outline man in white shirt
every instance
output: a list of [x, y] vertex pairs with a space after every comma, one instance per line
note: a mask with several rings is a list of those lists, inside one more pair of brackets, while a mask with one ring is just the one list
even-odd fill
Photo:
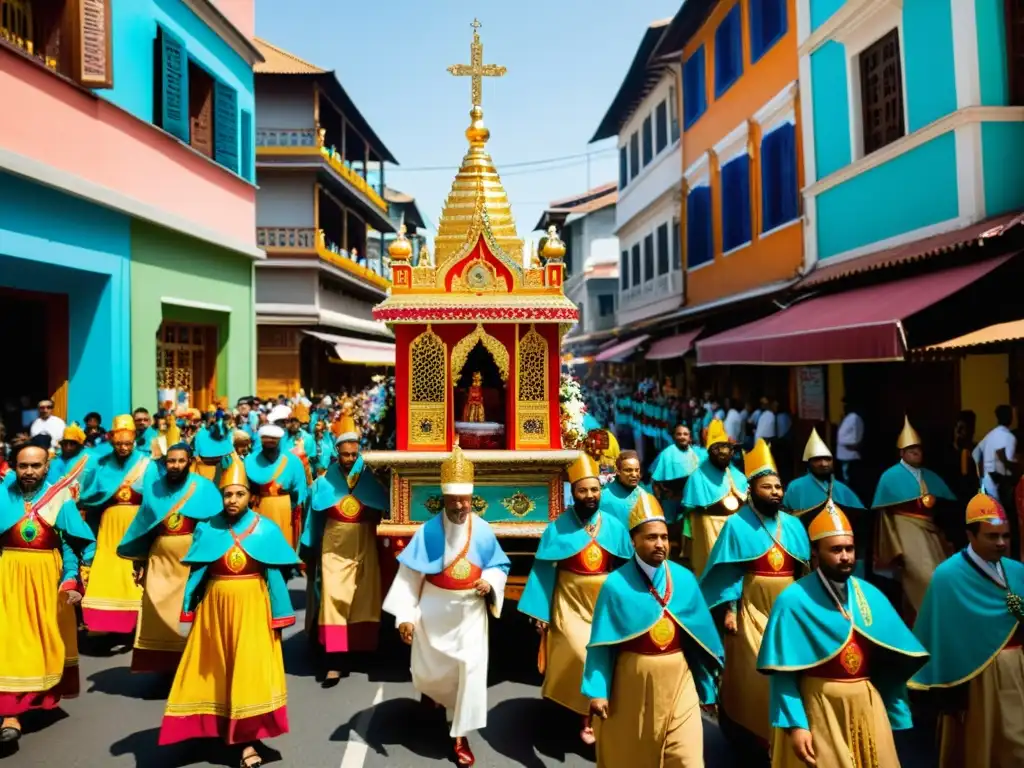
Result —
[[724, 427], [727, 434], [735, 444], [742, 445], [744, 441], [744, 431], [743, 416], [735, 407], [730, 399], [726, 399], [726, 405], [728, 409], [724, 419]]
[[995, 412], [997, 424], [977, 445], [972, 454], [975, 461], [981, 469], [983, 489], [991, 496], [1000, 499], [1004, 506], [1013, 506], [1006, 504], [1007, 499], [1002, 495], [1000, 486], [1010, 482], [1017, 466], [1016, 453], [1017, 439], [1009, 428], [1013, 417], [1013, 409], [1007, 405], [999, 405]]
[[[776, 437], [776, 413], [772, 406], [763, 409], [758, 419], [755, 432], [755, 442], [759, 439], [763, 439], [770, 444], [772, 440]], [[774, 408], [778, 407], [778, 403], [773, 403]]]
[[53, 414], [54, 401], [46, 399], [39, 402], [38, 406], [39, 416], [32, 424], [29, 431], [32, 437], [45, 433], [50, 437], [52, 446], [54, 450], [58, 449], [66, 426], [65, 422]]

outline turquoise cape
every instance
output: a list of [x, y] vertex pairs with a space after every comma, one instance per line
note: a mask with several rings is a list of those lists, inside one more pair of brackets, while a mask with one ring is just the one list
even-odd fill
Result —
[[674, 443], [661, 451], [652, 463], [650, 470], [651, 479], [655, 482], [667, 482], [687, 478], [697, 470], [700, 465], [707, 457], [706, 449], [691, 445], [687, 450], [681, 450]]
[[893, 730], [909, 729], [912, 724], [906, 689], [908, 680], [927, 661], [928, 653], [903, 622], [887, 598], [876, 587], [856, 577], [849, 578], [847, 611], [853, 618], [853, 626], [836, 607], [816, 571], [812, 572], [784, 590], [773, 605], [758, 657], [758, 670], [770, 676], [770, 717], [772, 726], [782, 728], [809, 728], [800, 692], [800, 672], [816, 666], [835, 657], [854, 631], [871, 642], [875, 654], [870, 661], [870, 679], [883, 698]]
[[[947, 688], [965, 683], [983, 671], [1017, 630], [1019, 621], [1007, 611], [1007, 591], [982, 574], [969, 557], [965, 549], [938, 565], [933, 575], [914, 626], [914, 633], [931, 655], [929, 661], [911, 680], [910, 688]], [[1024, 597], [1024, 564], [1003, 557], [1001, 564], [1011, 592]]]
[[[233, 532], [241, 538], [241, 547], [246, 555], [267, 567], [264, 575], [268, 589], [273, 624], [283, 626], [294, 621], [294, 614], [284, 574], [300, 562], [280, 529], [272, 520], [260, 517], [254, 511], [249, 510], [233, 520], [224, 514], [219, 514], [197, 526], [190, 549], [181, 562], [191, 567], [185, 591], [182, 613], [183, 620], [189, 620], [203, 598], [207, 567], [228, 552], [234, 544]], [[250, 534], [244, 535], [258, 518], [258, 522]]]
[[[551, 604], [557, 579], [558, 563], [579, 553], [590, 543], [591, 537], [571, 505], [552, 523], [546, 527], [539, 543], [532, 568], [518, 606], [521, 612], [541, 621], [550, 622]], [[613, 556], [621, 560], [628, 560], [633, 557], [634, 549], [629, 534], [617, 518], [599, 511], [594, 514], [599, 524], [596, 537], [598, 545]]]
[[[97, 457], [89, 463], [82, 475], [79, 503], [82, 507], [91, 508], [102, 507], [120, 487], [125, 478], [139, 462], [145, 461], [151, 463], [148, 455], [135, 450], [121, 465], [113, 452]], [[147, 464], [147, 469], [139, 480], [132, 486], [143, 493], [149, 481], [156, 479], [157, 475], [149, 471], [152, 467]]]
[[671, 576], [672, 596], [665, 610], [650, 593], [647, 580], [634, 558], [608, 576], [601, 589], [595, 608], [590, 640], [588, 645], [581, 691], [588, 698], [610, 698], [617, 645], [646, 633], [661, 617], [666, 609], [684, 633], [683, 647], [702, 704], [713, 704], [717, 697], [714, 677], [724, 664], [724, 651], [717, 629], [692, 573], [674, 562], [666, 561], [655, 572], [653, 585], [660, 595], [664, 595], [667, 579]]
[[583, 420], [583, 426], [584, 432], [588, 433], [593, 430], [598, 429], [604, 429], [594, 416], [589, 413], [585, 413]]
[[224, 429], [224, 435], [219, 439], [215, 439], [205, 425], [196, 433], [193, 443], [194, 454], [199, 457], [209, 459], [226, 457], [234, 452], [233, 437], [233, 429], [229, 427]]
[[[334, 441], [333, 435], [329, 431], [321, 437], [316, 449], [320, 453], [315, 453], [311, 458], [312, 465], [316, 470], [326, 471], [331, 465], [333, 459], [337, 457], [337, 452]], [[316, 442], [314, 437], [314, 444]]]
[[[918, 480], [902, 462], [898, 462], [883, 473], [879, 480], [872, 505], [873, 509], [900, 504], [920, 499], [923, 494]], [[929, 493], [936, 497], [952, 501], [957, 499], [942, 479], [934, 472], [926, 468], [921, 468], [922, 480]]]
[[[70, 460], [66, 460], [60, 456], [51, 459], [47, 477], [47, 481], [51, 483], [56, 483], [65, 478], [66, 475], [74, 469], [82, 462], [88, 463], [92, 457], [91, 449], [87, 448], [83, 448], [82, 452]], [[79, 481], [80, 485], [85, 471], [84, 466], [79, 476]], [[12, 469], [10, 476], [15, 475]]]
[[747, 480], [737, 468], [731, 465], [725, 471], [718, 469], [707, 458], [689, 478], [684, 489], [681, 505], [687, 514], [695, 510], [712, 507], [732, 491], [726, 471], [728, 471], [739, 494], [745, 498], [748, 488]]
[[[791, 482], [787, 488], [783, 500], [783, 508], [795, 515], [800, 516], [822, 508], [829, 496], [829, 484], [821, 481], [808, 471], [806, 474]], [[852, 490], [845, 484], [833, 476], [831, 480], [831, 495], [834, 503], [842, 509], [864, 509], [864, 505]]]
[[[53, 526], [60, 538], [62, 559], [61, 586], [73, 581], [77, 584], [80, 565], [90, 565], [95, 553], [95, 537], [83, 520], [75, 503], [70, 494], [64, 490], [65, 499], [58, 513]], [[0, 489], [0, 536], [19, 523], [25, 517], [25, 503], [35, 504], [49, 491], [53, 484], [45, 480], [35, 494], [29, 499], [24, 496], [16, 485], [10, 485]]]
[[[346, 496], [352, 494], [363, 506], [386, 514], [390, 509], [390, 500], [388, 490], [384, 488], [371, 471], [365, 467], [363, 457], [359, 455], [347, 478], [338, 464], [331, 465], [326, 474], [316, 479], [312, 487], [311, 500], [299, 545], [310, 552], [319, 550], [327, 517], [325, 512], [339, 503]], [[349, 479], [355, 479], [355, 486], [350, 490], [348, 484]]]
[[650, 488], [646, 487], [641, 483], [636, 488], [629, 490], [616, 478], [602, 488], [599, 510], [616, 518], [628, 531], [629, 525], [629, 515], [639, 496], [643, 492], [651, 493]]
[[[443, 524], [444, 511], [438, 513], [418, 528], [409, 543], [397, 558], [398, 562], [413, 570], [426, 575], [440, 574], [445, 566], [444, 559], [445, 542]], [[508, 573], [510, 566], [510, 562], [488, 523], [483, 519], [473, 515], [471, 532], [472, 536], [467, 557], [470, 563], [484, 570], [491, 568], [499, 568]]]
[[123, 558], [135, 560], [146, 560], [158, 526], [173, 510], [185, 517], [198, 521], [208, 520], [220, 513], [223, 508], [221, 493], [213, 482], [196, 474], [189, 473], [179, 487], [170, 487], [165, 476], [154, 481], [143, 496], [143, 502], [117, 549], [117, 554]]
[[245, 462], [246, 474], [250, 484], [262, 484], [270, 482], [278, 468], [280, 462], [285, 461], [287, 465], [276, 480], [291, 496], [293, 506], [299, 506], [305, 503], [307, 492], [305, 472], [300, 460], [292, 454], [281, 449], [275, 461], [269, 461], [265, 453], [253, 453], [246, 457]]
[[300, 442], [302, 443], [306, 454], [312, 464], [316, 457], [316, 447], [315, 440], [310, 433], [301, 428], [294, 436], [286, 430], [280, 442], [280, 450], [283, 452], [291, 452], [293, 447]]
[[[727, 518], [722, 530], [712, 549], [700, 581], [700, 588], [710, 610], [722, 604], [739, 600], [742, 594], [743, 579], [747, 571], [746, 564], [764, 555], [773, 545], [777, 521], [767, 519], [763, 525], [749, 503]], [[810, 543], [804, 527], [798, 518], [780, 510], [777, 517], [782, 527], [777, 543], [787, 552], [806, 566], [810, 559]]]

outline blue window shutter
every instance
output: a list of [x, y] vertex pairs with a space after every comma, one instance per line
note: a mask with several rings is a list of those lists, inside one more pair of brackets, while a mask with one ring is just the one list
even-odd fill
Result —
[[627, 148], [624, 144], [619, 150], [619, 190], [623, 190], [627, 186], [629, 178], [628, 169], [628, 163]]
[[797, 166], [795, 132], [795, 125], [787, 122], [763, 137], [761, 150], [763, 231], [768, 231], [795, 219], [799, 214], [799, 192], [797, 182]]
[[751, 241], [749, 173], [749, 157], [745, 154], [728, 162], [721, 171], [722, 187], [722, 215], [723, 251], [728, 251]]
[[241, 169], [240, 175], [245, 179], [249, 181], [253, 181], [253, 177], [252, 170], [253, 166], [252, 119], [252, 112], [245, 110], [241, 110], [241, 128], [240, 126], [242, 152], [240, 165]]
[[238, 103], [236, 91], [219, 80], [214, 80], [214, 157], [215, 161], [233, 172], [237, 173], [239, 168], [238, 148], [239, 130]]
[[711, 217], [711, 208], [710, 187], [702, 186], [690, 191], [687, 200], [687, 268], [692, 269], [713, 260], [713, 251]]
[[742, 74], [743, 59], [740, 5], [738, 1], [722, 20], [715, 32], [715, 90], [716, 98], [721, 97]]
[[757, 61], [774, 46], [774, 44], [788, 31], [787, 4], [786, 0], [750, 0], [750, 11], [751, 27], [750, 31], [751, 49], [751, 59], [752, 63]]
[[184, 142], [188, 143], [190, 139], [188, 107], [188, 62], [184, 43], [172, 33], [159, 25], [156, 46], [158, 61], [157, 71], [159, 92], [158, 97], [159, 113], [156, 117], [159, 126]]
[[684, 130], [688, 129], [698, 120], [705, 110], [706, 106], [705, 50], [702, 45], [684, 64], [684, 85], [683, 90], [684, 112]]
[[762, 226], [762, 231], [766, 232], [778, 226], [781, 220], [779, 212], [780, 194], [780, 185], [778, 155], [779, 138], [777, 129], [762, 137], [761, 146]]

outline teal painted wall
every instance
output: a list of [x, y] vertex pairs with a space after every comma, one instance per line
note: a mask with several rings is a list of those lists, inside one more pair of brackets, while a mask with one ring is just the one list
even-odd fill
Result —
[[813, 31], [823, 24], [843, 5], [845, 0], [810, 0], [810, 13], [811, 31]]
[[891, 160], [819, 195], [817, 199], [817, 218], [818, 256], [822, 260], [843, 252], [958, 216], [958, 200], [954, 133], [950, 132]]
[[908, 114], [907, 133], [911, 133], [954, 111], [956, 107], [956, 96], [953, 51], [951, 0], [904, 0], [902, 34], [905, 68], [905, 102]]
[[1024, 144], [1024, 123], [1018, 122], [982, 123], [982, 137], [983, 163], [987, 214], [991, 216], [1018, 210], [1024, 209], [1024, 153], [1020, 152]]
[[[147, 223], [133, 221], [131, 229], [131, 328], [132, 370], [131, 381], [133, 402], [149, 407], [157, 405], [156, 362], [156, 334], [163, 320], [214, 325], [218, 327], [218, 343], [216, 387], [218, 397], [226, 397], [232, 403], [255, 390], [253, 347], [255, 323], [253, 303], [253, 263], [247, 258]], [[231, 307], [230, 313], [163, 304], [160, 297]], [[195, 403], [198, 408], [207, 403]]]
[[846, 75], [845, 46], [829, 41], [811, 55], [811, 79], [813, 91], [812, 109], [814, 124], [814, 147], [817, 179], [822, 178], [851, 163], [850, 144], [850, 130]]
[[976, 0], [976, 21], [978, 40], [980, 85], [982, 106], [1003, 106], [1008, 104], [1009, 96], [1008, 76], [1006, 63], [1007, 51], [1004, 0]]
[[[125, 373], [129, 368], [128, 318], [129, 304], [129, 221], [128, 217], [16, 176], [0, 173], [0, 287], [68, 295], [68, 417], [81, 421], [87, 412], [98, 411], [108, 425], [116, 414], [130, 411], [129, 387]], [[5, 333], [21, 333], [29, 329], [5, 328]], [[23, 393], [41, 397], [45, 393]]]

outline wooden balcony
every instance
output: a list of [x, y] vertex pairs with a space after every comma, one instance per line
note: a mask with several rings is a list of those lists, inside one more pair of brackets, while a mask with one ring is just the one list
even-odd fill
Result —
[[345, 162], [341, 154], [333, 147], [324, 146], [325, 129], [286, 129], [262, 128], [257, 131], [256, 140], [257, 156], [298, 156], [319, 157], [350, 185], [363, 195], [377, 208], [386, 215], [388, 211], [388, 205], [379, 192]]
[[380, 290], [385, 291], [391, 287], [391, 281], [368, 267], [361, 265], [350, 256], [349, 252], [328, 241], [323, 230], [312, 228], [284, 227], [257, 227], [257, 245], [271, 254], [311, 254], [315, 252], [319, 259], [367, 283]]

